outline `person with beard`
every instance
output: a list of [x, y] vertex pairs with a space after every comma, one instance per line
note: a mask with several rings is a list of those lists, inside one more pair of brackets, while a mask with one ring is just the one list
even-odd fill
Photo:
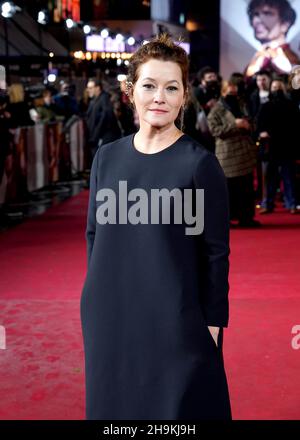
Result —
[[267, 185], [266, 197], [262, 203], [261, 214], [266, 214], [274, 212], [276, 192], [279, 184], [278, 180], [283, 180], [285, 206], [292, 214], [296, 214], [295, 182], [297, 149], [298, 127], [300, 119], [299, 108], [286, 96], [286, 90], [284, 81], [280, 78], [276, 78], [271, 82], [270, 91], [270, 100], [262, 106], [258, 116], [258, 130], [260, 134], [260, 138], [265, 140], [268, 145], [268, 149], [266, 159], [267, 163], [266, 174], [266, 187]]
[[122, 133], [115, 114], [111, 100], [110, 94], [103, 89], [102, 81], [95, 79], [90, 79], [87, 85], [87, 89], [89, 97], [91, 100], [86, 114], [86, 118], [88, 133], [88, 144], [92, 159], [93, 159], [98, 148], [102, 146], [103, 144], [111, 142], [121, 137]]
[[255, 200], [253, 184], [253, 171], [256, 164], [256, 147], [251, 135], [252, 128], [248, 116], [247, 109], [238, 98], [238, 86], [230, 81], [223, 83], [222, 91], [222, 95], [220, 99], [208, 116], [208, 122], [210, 130], [216, 141], [216, 155], [222, 167], [226, 177], [229, 191], [230, 211], [230, 216], [231, 220], [238, 220], [241, 227], [257, 227], [261, 224], [254, 219], [255, 213]]

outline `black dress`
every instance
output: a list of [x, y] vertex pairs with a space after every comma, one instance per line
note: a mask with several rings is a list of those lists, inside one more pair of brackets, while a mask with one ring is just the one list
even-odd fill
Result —
[[[231, 410], [222, 350], [223, 330], [228, 324], [229, 215], [226, 180], [217, 158], [185, 134], [165, 150], [152, 154], [140, 153], [133, 145], [134, 134], [102, 146], [97, 150], [91, 170], [89, 203], [86, 234], [88, 257], [88, 269], [81, 297], [81, 317], [85, 355], [86, 399], [86, 418], [100, 420], [174, 420], [231, 419]], [[178, 224], [171, 215], [170, 224], [164, 224], [161, 215], [159, 224], [152, 224], [149, 207], [148, 223], [135, 224], [131, 221], [119, 221], [119, 181], [127, 182], [128, 193], [135, 188], [144, 189], [149, 198], [151, 189], [183, 189], [204, 189], [204, 231], [198, 235], [186, 235], [186, 223]], [[100, 189], [112, 189], [116, 195], [117, 223], [101, 224], [99, 213], [109, 198], [99, 201]], [[208, 325], [221, 327], [218, 348], [209, 332]], [[137, 201], [128, 201], [128, 211]], [[171, 211], [175, 201], [171, 198]]]

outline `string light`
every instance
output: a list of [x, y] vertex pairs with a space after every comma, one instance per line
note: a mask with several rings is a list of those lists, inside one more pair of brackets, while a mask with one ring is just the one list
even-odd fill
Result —
[[21, 8], [17, 6], [12, 2], [3, 2], [1, 6], [1, 13], [2, 17], [6, 18], [10, 18], [14, 16], [17, 11], [21, 11]]
[[42, 10], [38, 12], [38, 16], [37, 20], [39, 24], [44, 25], [46, 25], [48, 20], [47, 18], [47, 14], [46, 11]]
[[109, 34], [109, 33], [108, 29], [103, 29], [100, 34], [103, 39], [104, 37], [104, 39], [108, 38]]
[[88, 25], [84, 25], [83, 30], [86, 35], [90, 34], [91, 32], [91, 27]]
[[72, 19], [68, 18], [65, 22], [68, 29], [71, 29], [75, 27], [75, 23]]

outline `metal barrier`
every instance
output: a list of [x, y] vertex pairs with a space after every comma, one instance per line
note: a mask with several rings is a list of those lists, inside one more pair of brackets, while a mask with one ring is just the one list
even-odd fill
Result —
[[86, 168], [85, 135], [85, 128], [83, 120], [78, 119], [66, 129], [62, 122], [58, 122], [46, 124], [37, 124], [31, 127], [23, 127], [15, 129], [12, 144], [12, 152], [6, 157], [5, 170], [0, 189], [0, 204], [6, 202], [21, 201], [28, 192], [34, 191], [56, 182], [64, 180], [70, 180]]

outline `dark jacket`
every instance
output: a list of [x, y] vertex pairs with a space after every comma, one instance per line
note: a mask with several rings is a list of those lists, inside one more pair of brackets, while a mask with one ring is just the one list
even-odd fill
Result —
[[257, 89], [250, 95], [249, 102], [249, 111], [252, 118], [256, 120], [256, 118], [262, 106], [259, 94], [259, 90]]
[[280, 160], [289, 159], [293, 160], [300, 156], [299, 149], [299, 134], [300, 112], [296, 105], [292, 101], [285, 97], [283, 99], [277, 100], [271, 100], [262, 106], [257, 119], [257, 130], [259, 133], [266, 132], [270, 135], [269, 150], [269, 159], [276, 159]]
[[96, 98], [91, 101], [86, 115], [86, 119], [88, 131], [88, 142], [94, 145], [98, 145], [99, 140], [101, 139], [103, 144], [110, 142], [117, 139], [121, 136], [121, 130], [114, 112], [112, 104], [110, 100], [110, 96], [106, 91], [102, 91], [100, 95]]

